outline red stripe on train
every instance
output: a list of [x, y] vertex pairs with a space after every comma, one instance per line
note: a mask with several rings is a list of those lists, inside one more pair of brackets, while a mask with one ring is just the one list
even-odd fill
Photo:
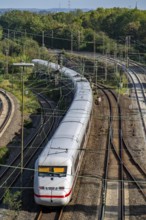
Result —
[[71, 194], [72, 190], [71, 188], [70, 192], [63, 196], [61, 195], [39, 195], [35, 194], [33, 195], [39, 198], [63, 198], [67, 197]]

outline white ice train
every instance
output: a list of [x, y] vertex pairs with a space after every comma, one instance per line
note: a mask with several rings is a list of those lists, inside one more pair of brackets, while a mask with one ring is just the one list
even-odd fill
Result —
[[[42, 152], [36, 161], [35, 165], [34, 186], [34, 194], [35, 202], [40, 205], [49, 206], [59, 206], [66, 205], [70, 201], [76, 181], [78, 172], [80, 167], [83, 156], [87, 141], [89, 133], [91, 121], [91, 117], [93, 101], [92, 92], [90, 85], [86, 78], [82, 77], [79, 73], [65, 67], [58, 70], [71, 80], [74, 86], [74, 97], [69, 109], [59, 125], [53, 136], [47, 144]], [[53, 63], [49, 63], [46, 61], [36, 59], [32, 62], [41, 64], [46, 65], [55, 70], [59, 68], [59, 66]]]

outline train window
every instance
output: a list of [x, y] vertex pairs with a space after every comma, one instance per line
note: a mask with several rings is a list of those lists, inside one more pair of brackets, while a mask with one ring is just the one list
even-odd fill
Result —
[[51, 172], [51, 171], [50, 167], [39, 167], [39, 172], [42, 172], [46, 173]]
[[51, 167], [45, 166], [39, 166], [38, 173], [38, 175], [43, 177], [45, 176], [62, 177], [66, 176], [67, 171], [67, 167], [65, 166], [49, 166]]
[[75, 163], [74, 167], [75, 173], [79, 162], [79, 158], [80, 154], [78, 153]]
[[64, 173], [65, 171], [65, 167], [54, 167], [54, 173]]

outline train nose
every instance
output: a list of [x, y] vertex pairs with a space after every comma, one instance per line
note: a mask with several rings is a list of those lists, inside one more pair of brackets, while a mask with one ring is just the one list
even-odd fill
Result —
[[65, 198], [51, 198], [50, 200], [50, 204], [48, 205], [53, 206], [63, 206], [67, 204], [68, 204], [69, 200], [69, 198], [67, 197], [63, 197]]
[[57, 187], [57, 189], [54, 189], [50, 191], [50, 196], [51, 194], [50, 201], [50, 206], [61, 206], [65, 205], [69, 202], [69, 198], [70, 197], [66, 196], [66, 191], [64, 186], [59, 186], [61, 187]]

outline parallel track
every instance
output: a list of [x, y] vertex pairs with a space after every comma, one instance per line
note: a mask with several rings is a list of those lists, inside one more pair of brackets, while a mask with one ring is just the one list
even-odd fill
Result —
[[144, 101], [146, 102], [146, 98], [144, 93], [144, 89], [141, 83], [139, 78], [135, 73], [133, 70], [130, 70], [130, 72], [128, 70], [127, 73], [131, 80], [133, 85], [136, 96], [138, 107], [141, 119], [145, 134], [146, 134], [146, 126], [143, 115], [141, 108], [139, 99], [138, 94], [138, 92], [136, 88], [136, 83], [135, 83], [133, 78], [131, 74], [129, 73], [132, 72], [133, 75], [134, 73], [135, 79], [136, 77], [138, 83], [139, 83], [141, 93]]
[[[23, 169], [27, 168], [27, 166], [30, 162], [39, 149], [39, 148], [46, 139], [46, 138], [49, 134], [50, 130], [51, 131], [54, 124], [54, 118], [50, 117], [47, 120], [45, 115], [44, 114], [44, 126], [40, 125], [40, 126], [37, 131], [24, 147], [24, 152], [23, 150], [24, 158], [24, 165]], [[10, 164], [6, 165], [2, 173], [1, 171], [0, 178], [0, 183], [1, 187], [0, 192], [0, 201], [2, 202], [3, 197], [5, 192], [4, 189], [7, 188], [7, 189], [13, 186], [19, 178], [21, 173], [20, 172], [21, 168], [20, 167], [21, 153], [19, 153], [13, 160]], [[52, 120], [51, 125], [49, 120]], [[46, 99], [44, 98], [43, 98], [44, 100]]]
[[[119, 133], [118, 138], [118, 142], [116, 147], [115, 145], [115, 149], [118, 148], [118, 153], [120, 158], [122, 158], [121, 149], [121, 124], [120, 115], [121, 117], [120, 107], [118, 103], [118, 101], [115, 95], [112, 91], [108, 91], [104, 90], [103, 86], [100, 86], [100, 88], [104, 93], [108, 101], [110, 112], [109, 129], [108, 136], [107, 149], [105, 157], [105, 161], [104, 172], [103, 181], [102, 194], [104, 197], [102, 195], [101, 209], [99, 219], [106, 219], [106, 211], [107, 213], [106, 206], [106, 201], [108, 193], [109, 188], [112, 183], [109, 182], [110, 180], [109, 172], [110, 158], [111, 153], [113, 149], [112, 149], [114, 145], [113, 142], [113, 135], [112, 137], [113, 130], [113, 126], [116, 122], [117, 123]], [[120, 159], [119, 161], [118, 159], [118, 168], [117, 175], [116, 179], [113, 184], [113, 186], [114, 188], [116, 183], [117, 184], [118, 190], [118, 194], [117, 201], [115, 201], [119, 207], [117, 210], [117, 217], [120, 219], [124, 219], [124, 209], [123, 211], [124, 203], [124, 194], [123, 175], [123, 166]], [[110, 97], [112, 96], [117, 104], [118, 121], [117, 122], [112, 121], [115, 116], [115, 114], [112, 109], [113, 108], [111, 102]], [[121, 180], [119, 183], [119, 179]], [[109, 94], [110, 92], [110, 96]]]
[[[7, 101], [8, 107], [7, 113], [3, 122], [0, 126], [0, 132], [1, 134], [3, 130], [7, 124], [11, 116], [12, 110], [12, 105], [11, 101], [9, 97], [5, 92], [1, 90], [0, 93], [4, 96]], [[0, 112], [1, 114], [3, 109], [3, 104], [1, 101]]]
[[[115, 157], [118, 162], [120, 166], [120, 176], [119, 180], [120, 186], [119, 193], [121, 190], [120, 201], [121, 201], [119, 204], [120, 208], [119, 213], [119, 219], [123, 219], [125, 218], [124, 207], [124, 185], [125, 181], [132, 181], [140, 192], [146, 202], [146, 192], [143, 187], [143, 184], [146, 178], [146, 173], [143, 168], [139, 165], [132, 155], [122, 136], [122, 129], [121, 120], [119, 120], [119, 147], [120, 147], [117, 151], [117, 148], [113, 142], [111, 132], [112, 134], [112, 108], [110, 102], [110, 100], [106, 92], [103, 90], [104, 93], [109, 103], [110, 112], [111, 112], [109, 129], [109, 133], [107, 146], [107, 153], [105, 157], [106, 158], [105, 163], [105, 168], [103, 180], [102, 199], [101, 206], [101, 210], [100, 214], [99, 219], [105, 219], [106, 208], [105, 203], [106, 205], [107, 188], [107, 184], [112, 181], [116, 182], [118, 180], [114, 179], [109, 179], [108, 176], [108, 169], [110, 149], [114, 153]], [[121, 118], [121, 114], [120, 105], [118, 108], [119, 115], [119, 119]], [[124, 173], [126, 173], [129, 178], [128, 179], [128, 180], [124, 179]], [[113, 92], [111, 90], [111, 92], [114, 97], [117, 102], [117, 98]], [[128, 159], [125, 159], [125, 154]], [[136, 175], [139, 175], [139, 178], [136, 177]], [[131, 166], [133, 169], [128, 168]], [[131, 165], [128, 165], [130, 161]], [[129, 161], [128, 163], [126, 162]]]

